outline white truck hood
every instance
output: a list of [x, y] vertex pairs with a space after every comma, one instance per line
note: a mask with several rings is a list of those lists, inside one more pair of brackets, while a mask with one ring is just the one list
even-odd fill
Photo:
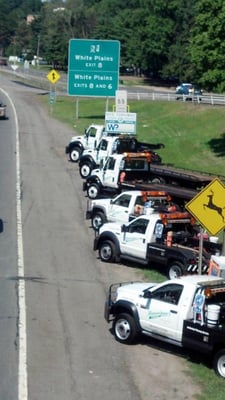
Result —
[[73, 136], [71, 140], [71, 142], [78, 141], [76, 140], [81, 141], [85, 140], [85, 136]]
[[[136, 282], [138, 283], [133, 283], [125, 285], [118, 287], [117, 292], [117, 296], [116, 300], [122, 299], [125, 300], [135, 302], [139, 302], [142, 297], [144, 290], [152, 287], [156, 285], [156, 283], [152, 283], [148, 282], [144, 283], [145, 282]], [[142, 300], [146, 301], [146, 298]]]
[[101, 205], [101, 206], [106, 208], [107, 210], [111, 202], [111, 199], [109, 198], [106, 199], [100, 199], [92, 200], [92, 204], [91, 202], [92, 208], [95, 206]]
[[106, 231], [115, 232], [113, 233], [119, 234], [121, 231], [121, 224], [119, 223], [107, 222], [109, 223], [106, 223], [100, 227], [99, 234], [100, 234]]
[[82, 156], [89, 155], [91, 154], [92, 155], [96, 153], [96, 151], [92, 149], [87, 149], [83, 151]]

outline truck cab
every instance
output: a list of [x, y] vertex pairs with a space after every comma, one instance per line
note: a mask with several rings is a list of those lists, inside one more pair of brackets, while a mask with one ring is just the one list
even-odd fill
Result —
[[70, 155], [69, 156], [70, 161], [74, 162], [78, 162], [81, 156], [81, 155], [85, 149], [94, 149], [98, 146], [99, 142], [104, 135], [106, 135], [104, 125], [99, 125], [93, 124], [86, 128], [85, 131], [84, 135], [77, 136], [73, 136], [70, 142], [65, 148], [65, 153]]
[[151, 150], [152, 144], [149, 143], [149, 147], [147, 148], [145, 143], [140, 142], [134, 137], [130, 135], [120, 135], [118, 136], [110, 137], [106, 137], [102, 139], [98, 146], [95, 150], [90, 150], [84, 151], [82, 156], [79, 162], [79, 168], [81, 177], [85, 179], [91, 174], [92, 170], [98, 168], [102, 162], [104, 163], [107, 158], [111, 155], [116, 154], [133, 153], [137, 153], [146, 152], [151, 153], [151, 163], [161, 164], [161, 157], [155, 151]]
[[[86, 219], [91, 219], [93, 229], [98, 230], [105, 222], [116, 222], [125, 223], [141, 214], [155, 212], [160, 209], [168, 210], [169, 208], [176, 207], [171, 201], [171, 197], [164, 191], [149, 191], [132, 190], [128, 191], [125, 191], [113, 198], [107, 198], [92, 200], [88, 200], [87, 204]], [[152, 207], [146, 207], [150, 205]]]
[[[94, 240], [94, 250], [98, 250], [99, 258], [105, 262], [118, 262], [124, 259], [144, 265], [154, 265], [164, 270], [170, 279], [187, 274], [193, 274], [198, 272], [199, 251], [196, 247], [189, 245], [190, 241], [189, 238], [196, 237], [198, 229], [189, 213], [185, 212], [175, 212], [169, 213], [154, 213], [150, 215], [142, 215], [136, 218], [127, 224], [109, 223], [104, 224], [100, 229]], [[204, 252], [202, 259], [202, 273], [208, 272], [210, 257], [209, 253]]]
[[99, 169], [93, 170], [90, 176], [86, 180], [83, 186], [83, 190], [87, 190], [87, 194], [90, 199], [94, 199], [98, 197], [101, 192], [107, 191], [111, 191], [117, 192], [120, 188], [120, 184], [123, 180], [125, 174], [127, 179], [131, 180], [136, 179], [148, 174], [149, 170], [149, 162], [152, 158], [152, 152], [132, 153], [126, 153], [126, 152], [122, 154], [114, 154], [108, 157], [105, 162], [101, 161]]
[[113, 332], [116, 340], [122, 343], [132, 343], [141, 334], [155, 338], [161, 341], [173, 344], [177, 346], [184, 347], [192, 351], [204, 354], [212, 359], [212, 364], [217, 374], [225, 379], [225, 279], [213, 276], [193, 275], [183, 277], [160, 283], [135, 282], [115, 284], [110, 285], [105, 305], [105, 311], [104, 315], [107, 322], [113, 321]]
[[117, 137], [104, 137], [106, 138], [102, 138], [98, 145], [95, 149], [88, 149], [84, 151], [80, 159], [79, 164], [79, 168], [80, 176], [84, 179], [85, 179], [91, 174], [92, 170], [97, 168], [100, 164], [102, 162], [113, 152], [113, 148], [116, 143], [116, 141]]

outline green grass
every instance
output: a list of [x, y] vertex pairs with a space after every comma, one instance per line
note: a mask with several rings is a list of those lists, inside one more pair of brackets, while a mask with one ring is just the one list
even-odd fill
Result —
[[[165, 148], [159, 151], [164, 163], [170, 163], [176, 166], [225, 176], [225, 118], [224, 107], [218, 107], [179, 102], [129, 101], [130, 112], [137, 112], [137, 139], [156, 143], [161, 142], [165, 144]], [[67, 124], [71, 129], [71, 136], [76, 132], [82, 134], [87, 126], [92, 123], [104, 124], [104, 116], [107, 104], [104, 99], [88, 99], [80, 98], [77, 104], [76, 99], [66, 96], [57, 98], [55, 103], [51, 108], [49, 104], [49, 97], [39, 96], [46, 106], [48, 106], [52, 116]], [[223, 379], [217, 377], [212, 369], [203, 364], [199, 364], [188, 361], [191, 375], [195, 381], [202, 389], [202, 395], [196, 395], [196, 399], [201, 400], [224, 400], [225, 383]], [[165, 276], [156, 271], [150, 270], [143, 270], [144, 274], [146, 280], [160, 282], [165, 280]], [[108, 111], [113, 111], [114, 100], [109, 100], [108, 105]]]
[[[195, 104], [184, 102], [166, 102], [140, 101], [132, 100], [128, 102], [131, 112], [137, 113], [137, 139], [147, 141], [153, 143], [161, 142], [165, 144], [165, 148], [158, 151], [162, 158], [163, 162], [187, 169], [200, 171], [210, 173], [217, 175], [225, 175], [225, 124], [224, 107]], [[107, 106], [109, 111], [113, 110], [114, 101], [110, 99], [107, 104], [105, 99], [94, 98], [90, 99], [80, 98], [76, 103], [76, 98], [66, 96], [57, 98], [55, 103], [52, 107], [52, 115], [62, 121], [71, 126], [71, 137], [75, 130], [80, 134], [84, 132], [84, 128], [93, 123], [104, 124], [104, 116]], [[49, 98], [41, 96], [44, 102], [49, 103]]]

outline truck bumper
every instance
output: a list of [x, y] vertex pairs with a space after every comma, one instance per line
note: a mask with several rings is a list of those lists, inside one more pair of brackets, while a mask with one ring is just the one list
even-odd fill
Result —
[[95, 252], [98, 248], [99, 239], [99, 235], [97, 235], [94, 239], [93, 249]]
[[107, 299], [105, 302], [104, 313], [104, 317], [107, 322], [109, 322], [110, 310], [110, 309]]
[[69, 146], [66, 146], [65, 149], [65, 154], [68, 154], [69, 152]]
[[90, 211], [86, 211], [86, 218], [87, 220], [92, 218], [92, 212]]
[[86, 181], [84, 182], [83, 183], [83, 191], [86, 191], [87, 189], [87, 185]]

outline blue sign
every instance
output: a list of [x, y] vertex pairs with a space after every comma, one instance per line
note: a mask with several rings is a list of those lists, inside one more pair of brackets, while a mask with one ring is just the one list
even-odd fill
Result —
[[107, 40], [97, 40], [75, 39], [71, 39], [69, 45], [68, 81], [68, 94], [75, 96], [95, 96], [114, 97], [118, 88], [119, 80], [120, 50], [120, 42], [115, 40], [111, 41]]

